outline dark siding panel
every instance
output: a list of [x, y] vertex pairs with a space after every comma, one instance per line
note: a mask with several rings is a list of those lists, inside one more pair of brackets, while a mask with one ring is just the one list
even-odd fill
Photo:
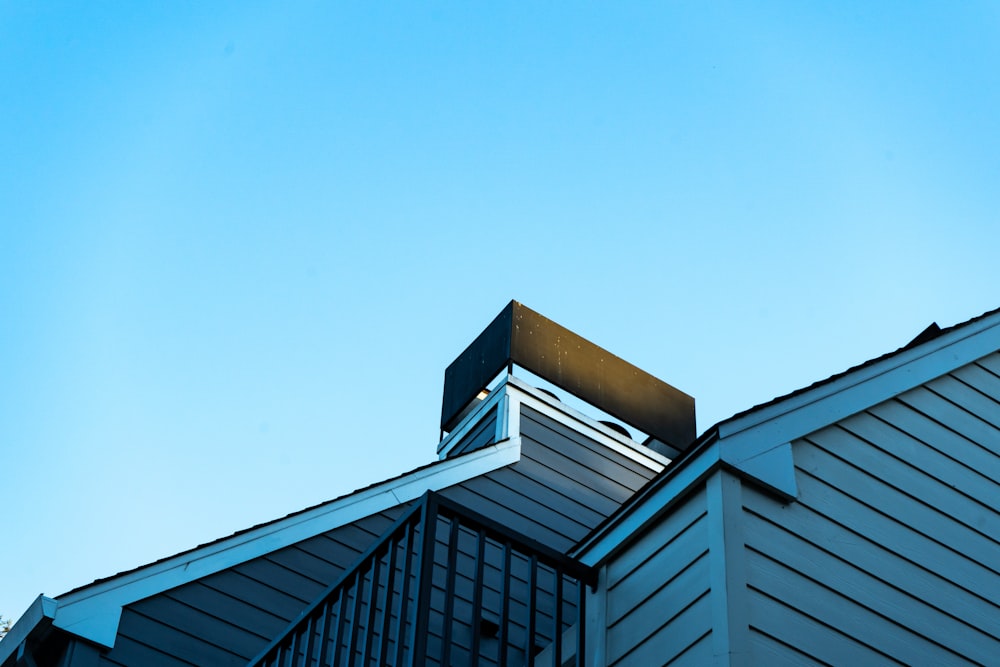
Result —
[[[173, 667], [204, 667], [203, 663], [192, 663], [179, 659], [169, 651], [161, 651], [133, 639], [127, 635], [120, 633], [116, 640], [114, 649], [108, 654], [103, 655], [100, 663], [103, 667], [107, 666], [134, 667], [138, 666]], [[122, 620], [124, 626], [125, 618], [124, 613]], [[132, 613], [126, 610], [125, 614]]]
[[250, 578], [232, 570], [227, 570], [202, 579], [197, 583], [242, 600], [254, 607], [285, 620], [293, 618], [303, 608], [302, 601], [278, 589]]
[[[168, 595], [159, 595], [134, 605], [134, 610], [151, 620], [167, 618], [172, 619], [185, 619], [184, 627], [173, 629], [189, 634], [193, 639], [211, 643], [227, 652], [249, 659], [261, 641], [266, 641], [267, 637], [255, 634], [237, 625], [185, 604]], [[164, 625], [170, 624], [156, 621]]]
[[[108, 657], [128, 665], [136, 666], [170, 664], [161, 654], [172, 655], [179, 660], [196, 666], [239, 667], [245, 666], [248, 657], [233, 653], [184, 632], [180, 632], [153, 619], [147, 617], [130, 607], [124, 611], [119, 632], [119, 641], [122, 636], [137, 639], [131, 648], [136, 649], [136, 654], [127, 657], [117, 655], [119, 642]], [[139, 645], [144, 645], [146, 650], [142, 651]]]
[[321, 583], [272, 562], [264, 558], [259, 558], [233, 568], [238, 572], [256, 581], [270, 585], [300, 600], [304, 603], [311, 601], [323, 588]]
[[652, 477], [654, 473], [626, 456], [595, 442], [538, 412], [526, 407], [521, 414], [522, 456], [520, 462], [444, 490], [442, 494], [498, 521], [516, 531], [561, 550], [566, 550], [584, 536]]
[[241, 656], [234, 664], [243, 665], [327, 586], [334, 580], [387, 528], [401, 511], [401, 507], [379, 513], [284, 549], [137, 603], [126, 609], [130, 623], [122, 622], [115, 648], [106, 656], [111, 662], [135, 667], [168, 664], [161, 654], [171, 654], [194, 665], [230, 664], [226, 656]]
[[212, 611], [217, 617], [246, 630], [256, 636], [264, 638], [272, 637], [286, 625], [287, 621], [282, 617], [197, 582], [191, 585], [179, 587], [166, 593], [162, 597], [173, 599], [195, 609]]
[[539, 449], [533, 441], [523, 440], [521, 461], [511, 468], [551, 489], [562, 497], [571, 499], [575, 503], [601, 516], [606, 516], [614, 512], [623, 501], [616, 497], [611, 497], [592, 491], [587, 485], [599, 486], [600, 480], [589, 479], [594, 475], [588, 475], [585, 469], [572, 466], [559, 466], [560, 460], [545, 456], [545, 452], [539, 453]]
[[[174, 652], [179, 659], [197, 664], [224, 664], [212, 661], [227, 656], [251, 657], [358, 558], [405, 509], [398, 506], [160, 595], [132, 606], [138, 619], [122, 626], [122, 650], [116, 647], [107, 657], [123, 665], [156, 664], [156, 651]], [[522, 461], [444, 490], [442, 494], [521, 533], [560, 550], [568, 549], [653, 476], [653, 472], [622, 454], [600, 445], [535, 411], [525, 410], [522, 416]], [[492, 437], [492, 418], [470, 437], [478, 444], [487, 433]], [[540, 607], [552, 603], [541, 598]], [[470, 584], [461, 580], [459, 588]]]
[[[539, 486], [531, 477], [522, 474], [519, 468], [516, 472], [511, 470], [501, 471], [508, 474], [496, 474], [492, 473], [464, 483], [460, 486], [475, 491], [485, 497], [496, 500], [508, 509], [530, 520], [542, 523], [574, 541], [587, 532], [602, 517], [594, 513], [581, 517], [581, 510], [585, 509], [576, 501], [553, 494], [546, 494], [552, 504], [540, 502], [533, 492], [540, 491]], [[516, 525], [506, 524], [512, 529], [519, 530]], [[531, 530], [520, 531], [529, 534]]]
[[448, 452], [447, 457], [449, 458], [481, 448], [494, 442], [496, 433], [497, 410], [493, 409], [457, 444]]
[[[530, 408], [524, 408], [521, 414], [521, 435], [538, 443], [543, 443], [551, 449], [562, 453], [573, 460], [585, 464], [587, 468], [624, 487], [628, 496], [643, 485], [653, 475], [645, 466], [598, 443], [593, 441], [568, 427]], [[611, 497], [618, 497], [617, 492], [612, 492]]]
[[[578, 488], [564, 492], [548, 482], [551, 480], [550, 471], [534, 464], [529, 460], [523, 458], [519, 464], [492, 472], [488, 476], [491, 480], [498, 483], [507, 489], [517, 489], [524, 495], [543, 507], [557, 511], [568, 520], [590, 529], [604, 519], [606, 515], [590, 506], [585, 499], [580, 497]], [[577, 495], [569, 495], [575, 491]]]
[[442, 491], [442, 495], [536, 540], [550, 545], [559, 550], [566, 550], [575, 543], [574, 537], [565, 534], [566, 524], [557, 522], [549, 526], [545, 521], [552, 515], [542, 512], [524, 514], [508, 507], [508, 502], [513, 504], [514, 498], [491, 496], [489, 489], [481, 478], [450, 487]]

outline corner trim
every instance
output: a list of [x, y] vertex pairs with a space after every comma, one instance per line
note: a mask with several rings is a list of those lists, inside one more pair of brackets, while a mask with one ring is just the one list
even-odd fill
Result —
[[706, 501], [707, 505], [712, 621], [712, 635], [714, 664], [723, 667], [749, 667], [749, 623], [746, 579], [742, 512], [743, 512], [741, 479], [723, 469], [716, 472], [706, 480]]

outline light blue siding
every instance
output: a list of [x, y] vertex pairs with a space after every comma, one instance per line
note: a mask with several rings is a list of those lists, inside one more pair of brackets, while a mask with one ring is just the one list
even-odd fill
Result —
[[705, 492], [701, 490], [682, 503], [641, 537], [613, 558], [607, 565], [607, 665], [642, 665], [685, 664], [697, 664], [711, 647], [709, 639], [712, 623], [709, 595], [708, 523]]
[[746, 485], [743, 495], [752, 652], [756, 664], [904, 664], [996, 664], [1000, 652], [1000, 514], [997, 510], [1000, 473], [1000, 355], [992, 355], [792, 443], [800, 496], [787, 506]]

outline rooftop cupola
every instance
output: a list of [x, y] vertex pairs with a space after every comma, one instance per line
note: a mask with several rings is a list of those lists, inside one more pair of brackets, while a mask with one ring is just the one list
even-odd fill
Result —
[[674, 458], [694, 442], [696, 435], [694, 399], [690, 396], [516, 301], [511, 301], [463, 352], [446, 368], [441, 419], [442, 441], [439, 452], [444, 456], [512, 436], [517, 417], [509, 408], [501, 410], [502, 398], [497, 392], [508, 394], [512, 385], [520, 392], [527, 391], [560, 411], [574, 413], [579, 421], [591, 422], [590, 427], [602, 429], [614, 437], [631, 441], [625, 430], [597, 417], [592, 420], [567, 407], [561, 407], [551, 394], [510, 379], [517, 369], [522, 369], [572, 395], [584, 403], [646, 435], [643, 445], [669, 458]]

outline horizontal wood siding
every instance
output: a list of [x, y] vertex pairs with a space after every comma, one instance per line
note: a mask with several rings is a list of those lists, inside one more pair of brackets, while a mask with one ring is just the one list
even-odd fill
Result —
[[659, 665], [698, 665], [710, 662], [712, 653], [711, 636], [712, 621], [709, 592], [708, 521], [705, 491], [702, 489], [677, 507], [607, 564], [606, 641], [608, 665], [645, 667]]
[[992, 355], [793, 443], [800, 497], [786, 506], [746, 484], [743, 491], [747, 580], [750, 596], [751, 650], [756, 664], [996, 664], [1000, 651], [1000, 483], [1000, 356]]
[[[107, 664], [132, 665], [169, 664], [212, 665], [243, 664], [255, 655], [389, 527], [404, 508], [400, 506], [128, 606], [125, 612], [115, 648], [103, 657]], [[621, 453], [610, 449], [533, 410], [526, 408], [521, 416], [522, 456], [520, 462], [442, 490], [441, 494], [559, 551], [570, 548], [655, 474]], [[468, 577], [459, 577], [457, 613], [472, 607], [465, 592], [472, 584]], [[478, 627], [478, 619], [469, 619], [477, 626], [458, 630], [457, 642], [463, 645]], [[513, 633], [523, 633], [523, 611], [515, 604]], [[490, 600], [499, 596], [497, 585], [487, 594], [484, 616], [496, 615]], [[539, 598], [542, 625], [551, 613], [551, 599]], [[492, 427], [492, 417], [471, 437], [477, 444]], [[433, 598], [436, 609], [441, 607], [445, 589], [438, 587]], [[460, 549], [459, 563], [471, 563], [471, 553]], [[567, 618], [575, 616], [575, 606], [568, 602], [564, 612]], [[499, 577], [495, 566], [487, 579]]]
[[255, 655], [361, 554], [393, 521], [404, 509], [400, 506], [218, 573], [130, 605], [124, 610], [115, 647], [102, 658], [107, 664], [128, 665], [243, 665]]
[[521, 414], [521, 460], [512, 465], [443, 490], [443, 495], [500, 522], [511, 529], [562, 551], [568, 550], [651, 478], [654, 472], [623, 454], [609, 448], [530, 408], [524, 408]]

